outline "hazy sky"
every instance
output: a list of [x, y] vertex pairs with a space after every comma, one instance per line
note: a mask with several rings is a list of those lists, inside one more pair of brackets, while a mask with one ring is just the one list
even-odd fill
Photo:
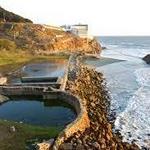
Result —
[[90, 33], [96, 35], [150, 35], [150, 0], [0, 0], [0, 5], [6, 9], [13, 12], [28, 18], [32, 20], [36, 23], [48, 24], [57, 25], [67, 24], [84, 23], [88, 23], [90, 28]]

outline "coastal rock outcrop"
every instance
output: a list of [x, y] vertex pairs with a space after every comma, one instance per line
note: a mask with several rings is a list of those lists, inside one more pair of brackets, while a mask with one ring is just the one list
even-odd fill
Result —
[[146, 55], [143, 59], [147, 64], [150, 64], [150, 54]]

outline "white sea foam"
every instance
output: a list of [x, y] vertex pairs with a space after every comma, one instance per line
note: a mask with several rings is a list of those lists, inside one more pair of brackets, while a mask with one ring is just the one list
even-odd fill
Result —
[[115, 122], [115, 128], [120, 130], [120, 131], [123, 136], [123, 140], [129, 142], [133, 142], [131, 141], [136, 140], [136, 143], [140, 146], [144, 146], [148, 148], [150, 148], [150, 108], [150, 89], [148, 88], [142, 87], [138, 89], [132, 98], [130, 98], [130, 100], [127, 107], [126, 107], [125, 111], [124, 111], [119, 115], [118, 116]]
[[115, 110], [116, 116], [115, 125], [115, 129], [119, 129], [124, 141], [131, 142], [135, 140], [138, 145], [142, 147], [142, 146], [146, 147], [150, 150], [150, 67], [141, 59], [146, 55], [150, 53], [150, 38], [144, 37], [121, 37], [123, 38], [118, 37], [114, 38], [109, 37], [108, 39], [104, 38], [103, 40], [103, 46], [105, 46], [109, 49], [102, 51], [102, 56], [105, 57], [117, 59], [126, 60], [126, 61], [114, 63], [97, 68], [97, 71], [103, 72], [106, 78], [108, 87], [110, 91], [111, 99], [112, 97], [111, 104], [111, 110]]
[[148, 68], [142, 68], [135, 71], [135, 76], [136, 74], [137, 79], [136, 79], [138, 83], [142, 86], [149, 86], [150, 88], [150, 67], [146, 67]]
[[150, 53], [150, 49], [137, 49], [127, 48], [129, 49], [123, 48], [115, 48], [115, 46], [113, 49], [109, 49], [101, 52], [103, 53], [101, 55], [105, 57], [109, 57], [112, 58], [125, 60], [132, 61], [137, 61], [137, 60], [142, 58], [148, 54]]
[[140, 87], [134, 94], [130, 99], [126, 108], [121, 114], [119, 114], [115, 122], [115, 128], [120, 130], [120, 131], [123, 136], [124, 141], [133, 142], [131, 141], [136, 140], [136, 142], [139, 146], [143, 146], [149, 148], [150, 148], [150, 68], [140, 68], [142, 69], [137, 69], [135, 72], [135, 74], [137, 78], [138, 84], [139, 82]]

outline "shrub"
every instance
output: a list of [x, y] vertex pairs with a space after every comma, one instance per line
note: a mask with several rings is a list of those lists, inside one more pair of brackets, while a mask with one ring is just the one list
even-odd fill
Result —
[[15, 50], [17, 46], [16, 47], [16, 43], [10, 40], [6, 39], [0, 39], [0, 49], [11, 50]]

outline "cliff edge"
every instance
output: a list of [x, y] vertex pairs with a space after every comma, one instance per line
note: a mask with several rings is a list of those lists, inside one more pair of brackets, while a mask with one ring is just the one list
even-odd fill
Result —
[[22, 23], [25, 22], [23, 23], [29, 22], [27, 23], [32, 23], [32, 21], [28, 19], [22, 17], [13, 13], [6, 10], [1, 7], [0, 8], [0, 22], [19, 22], [17, 23], [22, 22]]
[[[8, 45], [14, 45], [13, 48], [14, 50], [14, 47], [18, 49], [28, 50], [30, 52], [34, 54], [47, 54], [62, 52], [72, 53], [73, 52], [77, 52], [89, 54], [99, 54], [102, 48], [101, 47], [99, 43], [94, 39], [80, 38], [80, 37], [76, 35], [71, 33], [65, 32], [60, 28], [57, 28], [50, 26], [35, 24], [34, 24], [29, 20], [14, 14], [8, 11], [7, 11], [0, 7], [0, 49], [4, 49], [7, 50], [8, 48], [7, 44]], [[11, 50], [11, 46], [10, 46], [8, 50]]]

